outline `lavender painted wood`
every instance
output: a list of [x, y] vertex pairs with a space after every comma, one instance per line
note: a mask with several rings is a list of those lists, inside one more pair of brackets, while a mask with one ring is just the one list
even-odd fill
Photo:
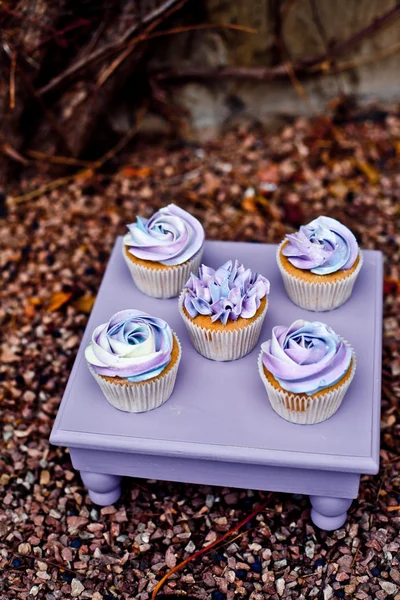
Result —
[[332, 530], [342, 527], [346, 520], [347, 516], [347, 511], [351, 504], [351, 500], [343, 498], [343, 499], [314, 496], [310, 496], [311, 504], [312, 504], [311, 517], [314, 523], [319, 527], [323, 529]]
[[312, 495], [325, 495], [331, 497], [355, 499], [358, 494], [360, 474], [306, 469], [301, 469], [249, 464], [245, 466], [240, 463], [179, 458], [117, 452], [109, 452], [101, 450], [70, 448], [72, 464], [77, 470], [95, 473], [114, 474], [125, 476], [192, 483], [263, 490]]
[[[316, 498], [328, 496], [336, 508], [337, 515], [326, 515], [313, 507], [313, 519], [328, 528], [343, 519], [343, 501], [334, 502], [334, 498], [353, 498], [357, 496], [360, 473], [377, 473], [379, 465], [382, 299], [382, 255], [375, 251], [364, 251], [364, 265], [349, 301], [338, 309], [325, 313], [312, 313], [297, 307], [287, 298], [275, 260], [276, 246], [221, 242], [206, 242], [203, 262], [215, 268], [229, 259], [237, 258], [246, 265], [268, 277], [271, 283], [270, 302], [260, 341], [268, 339], [274, 324], [288, 325], [296, 319], [323, 320], [349, 341], [357, 353], [357, 372], [340, 410], [326, 422], [311, 426], [294, 425], [280, 418], [271, 408], [256, 369], [259, 346], [247, 357], [230, 363], [218, 363], [202, 358], [192, 347], [177, 308], [177, 299], [159, 300], [145, 296], [134, 286], [122, 257], [120, 237], [116, 243], [74, 365], [51, 435], [51, 443], [70, 447], [74, 466], [80, 469], [89, 488], [92, 500], [100, 504], [118, 496], [119, 480], [112, 476], [127, 475], [155, 478], [167, 475], [172, 480], [310, 493]], [[179, 336], [184, 351], [173, 395], [165, 405], [149, 413], [131, 414], [120, 412], [108, 403], [88, 371], [83, 354], [93, 329], [117, 311], [127, 308], [138, 308], [165, 319]]]

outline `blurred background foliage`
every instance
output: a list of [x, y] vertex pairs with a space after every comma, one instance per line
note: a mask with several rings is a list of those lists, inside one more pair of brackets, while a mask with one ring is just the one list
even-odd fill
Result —
[[98, 160], [114, 147], [119, 151], [139, 130], [151, 135], [170, 134], [190, 143], [213, 139], [237, 123], [260, 123], [275, 131], [299, 115], [334, 114], [337, 109], [348, 114], [358, 102], [371, 99], [392, 100], [398, 97], [398, 52], [400, 48], [400, 4], [390, 0], [196, 0], [86, 0], [78, 3], [71, 0], [20, 0], [0, 4], [0, 173], [3, 184], [53, 164], [76, 166], [76, 160]]

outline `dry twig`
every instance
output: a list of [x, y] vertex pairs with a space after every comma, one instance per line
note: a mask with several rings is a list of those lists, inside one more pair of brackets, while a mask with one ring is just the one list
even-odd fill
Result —
[[34, 150], [29, 150], [25, 153], [35, 160], [40, 161], [56, 164], [74, 166], [79, 166], [89, 168], [94, 168], [96, 165], [94, 161], [88, 161], [77, 159], [72, 157], [68, 157], [51, 155], [38, 151]]
[[353, 558], [352, 562], [350, 566], [351, 570], [353, 568], [357, 560], [360, 550], [360, 546], [361, 545], [357, 546], [356, 551]]
[[[380, 59], [385, 58], [400, 51], [400, 42], [398, 42], [371, 55], [348, 61], [336, 63], [335, 68], [336, 72], [343, 71], [353, 69], [370, 63], [375, 62]], [[325, 65], [319, 65], [318, 69], [323, 73], [330, 71], [330, 64]]]
[[[139, 36], [130, 42], [127, 47], [115, 60], [103, 74], [99, 78], [97, 82], [97, 86], [100, 87], [116, 69], [129, 55], [139, 43], [156, 38], [179, 33], [198, 30], [213, 29], [230, 29], [247, 33], [257, 33], [255, 29], [248, 27], [232, 24], [224, 24], [220, 25], [208, 24], [199, 24], [199, 25], [180, 27], [175, 28], [150, 34], [145, 33]], [[152, 24], [152, 29], [160, 24], [160, 19], [156, 23]]]
[[[257, 67], [231, 67], [231, 66], [212, 69], [200, 67], [193, 67], [170, 70], [155, 74], [158, 80], [199, 79], [228, 78], [243, 79], [251, 79], [259, 81], [269, 81], [277, 77], [287, 76], [288, 72], [286, 64], [281, 64], [271, 68]], [[400, 1], [393, 8], [377, 19], [345, 40], [337, 43], [330, 48], [329, 53], [325, 53], [316, 57], [299, 61], [293, 65], [293, 69], [296, 74], [303, 74], [314, 73], [319, 70], [326, 71], [326, 65], [332, 58], [341, 54], [360, 43], [362, 40], [375, 34], [400, 16]]]
[[226, 30], [226, 29], [230, 30], [243, 32], [245, 33], [256, 34], [257, 30], [251, 27], [244, 26], [235, 24], [209, 24], [199, 24], [191, 26], [185, 26], [177, 27], [166, 30], [156, 32], [146, 37], [146, 39], [151, 39], [187, 32], [201, 30], [219, 29]]
[[197, 552], [191, 555], [186, 559], [174, 567], [161, 579], [153, 590], [151, 600], [155, 600], [157, 594], [169, 577], [174, 573], [182, 568], [187, 564], [202, 555], [208, 552], [243, 526], [258, 514], [264, 510], [272, 497], [272, 494], [269, 494], [267, 500], [244, 519], [222, 536]]
[[37, 27], [57, 34], [57, 31], [53, 28], [49, 26], [44, 24], [39, 20], [18, 12], [8, 7], [2, 2], [0, 5], [0, 11], [9, 15], [19, 20], [25, 21], [31, 23]]
[[180, 0], [178, 4], [168, 10], [161, 16], [150, 23], [143, 34], [140, 35], [131, 41], [126, 49], [117, 57], [100, 77], [97, 82], [97, 87], [102, 86], [110, 76], [129, 55], [138, 44], [146, 39], [149, 33], [155, 29], [161, 23], [163, 19], [167, 18], [174, 12], [183, 6], [186, 0]]
[[9, 94], [9, 106], [12, 111], [15, 107], [15, 82], [16, 60], [16, 53], [13, 53], [11, 59], [10, 73]]
[[88, 55], [79, 60], [55, 77], [43, 87], [37, 90], [37, 94], [41, 96], [58, 87], [66, 80], [80, 72], [95, 62], [100, 60], [110, 53], [118, 51], [130, 38], [139, 28], [140, 25], [147, 25], [149, 23], [163, 15], [172, 8], [176, 10], [175, 4], [182, 5], [178, 0], [167, 0], [142, 19], [141, 24], [136, 23], [129, 27], [117, 42], [112, 42], [103, 46], [97, 50], [95, 50]]
[[12, 553], [16, 556], [20, 556], [25, 559], [30, 559], [36, 562], [39, 561], [43, 562], [58, 569], [69, 572], [70, 573], [76, 574], [76, 571], [73, 570], [65, 566], [52, 561], [42, 556], [39, 557], [32, 554], [23, 554], [19, 552], [14, 552]]
[[27, 48], [26, 52], [30, 55], [53, 39], [61, 38], [64, 34], [75, 30], [81, 27], [90, 25], [90, 22], [86, 19], [81, 18], [76, 20], [75, 22], [69, 25], [58, 31], [56, 31], [51, 35], [45, 38], [35, 45]]
[[38, 197], [47, 192], [58, 188], [78, 178], [81, 178], [92, 174], [94, 170], [100, 169], [104, 164], [110, 160], [125, 147], [137, 132], [143, 119], [146, 109], [144, 106], [138, 113], [135, 124], [132, 127], [121, 140], [98, 160], [91, 163], [91, 168], [87, 168], [71, 175], [54, 180], [49, 183], [27, 193], [10, 199], [15, 204], [20, 204]]
[[0, 152], [1, 152], [10, 158], [22, 164], [27, 164], [28, 162], [9, 142], [5, 141], [3, 136], [0, 132]]

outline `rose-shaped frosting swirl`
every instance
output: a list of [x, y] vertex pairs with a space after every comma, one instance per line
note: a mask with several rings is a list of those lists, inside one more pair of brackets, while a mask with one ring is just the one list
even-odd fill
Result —
[[109, 322], [99, 325], [93, 332], [91, 342], [85, 351], [85, 358], [99, 375], [123, 377], [134, 383], [142, 381], [158, 376], [170, 362], [173, 345], [173, 334], [168, 324], [164, 321], [137, 310], [123, 310], [113, 315]]
[[269, 281], [264, 277], [247, 269], [236, 260], [233, 264], [231, 259], [215, 270], [203, 264], [199, 269], [199, 276], [192, 274], [184, 289], [184, 297], [183, 304], [189, 315], [194, 319], [198, 314], [205, 315], [210, 315], [212, 322], [220, 320], [224, 326], [229, 320], [236, 321], [239, 317], [252, 318], [256, 313], [260, 305], [260, 301], [269, 293], [270, 285]]
[[149, 220], [138, 216], [136, 222], [127, 225], [129, 231], [124, 237], [124, 244], [128, 247], [131, 254], [140, 259], [158, 262], [164, 265], [172, 266], [182, 264], [194, 256], [203, 245], [205, 236], [203, 228], [199, 221], [186, 211], [173, 204], [171, 204], [156, 212]]
[[349, 368], [352, 357], [352, 351], [329, 326], [320, 322], [310, 322], [302, 320], [297, 320], [289, 327], [277, 326], [272, 329], [272, 339], [262, 344], [262, 360], [265, 367], [274, 377], [283, 389], [295, 393], [303, 393], [311, 395], [337, 383], [345, 374]]
[[310, 271], [315, 274], [324, 275], [352, 268], [358, 256], [358, 245], [355, 237], [349, 229], [333, 218], [321, 216], [304, 226], [300, 227], [299, 233], [285, 235], [289, 242], [282, 250], [283, 255], [287, 257], [291, 264], [297, 268]]

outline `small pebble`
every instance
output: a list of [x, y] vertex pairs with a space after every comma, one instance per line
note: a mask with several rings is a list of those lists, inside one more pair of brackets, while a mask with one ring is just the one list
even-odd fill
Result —
[[32, 550], [32, 548], [30, 544], [28, 543], [23, 543], [18, 546], [18, 551], [19, 553], [24, 555], [26, 554], [30, 554]]
[[194, 552], [196, 548], [195, 544], [190, 540], [188, 544], [186, 545], [185, 550], [186, 552], [190, 553], [190, 554]]
[[279, 596], [283, 596], [285, 589], [285, 582], [284, 578], [281, 578], [277, 579], [275, 584], [276, 586], [276, 590]]
[[71, 596], [75, 598], [79, 596], [84, 590], [85, 589], [81, 582], [77, 579], [73, 578], [71, 582]]
[[379, 584], [381, 587], [387, 594], [392, 595], [396, 594], [399, 588], [398, 587], [398, 586], [393, 583], [386, 581], [380, 581]]

